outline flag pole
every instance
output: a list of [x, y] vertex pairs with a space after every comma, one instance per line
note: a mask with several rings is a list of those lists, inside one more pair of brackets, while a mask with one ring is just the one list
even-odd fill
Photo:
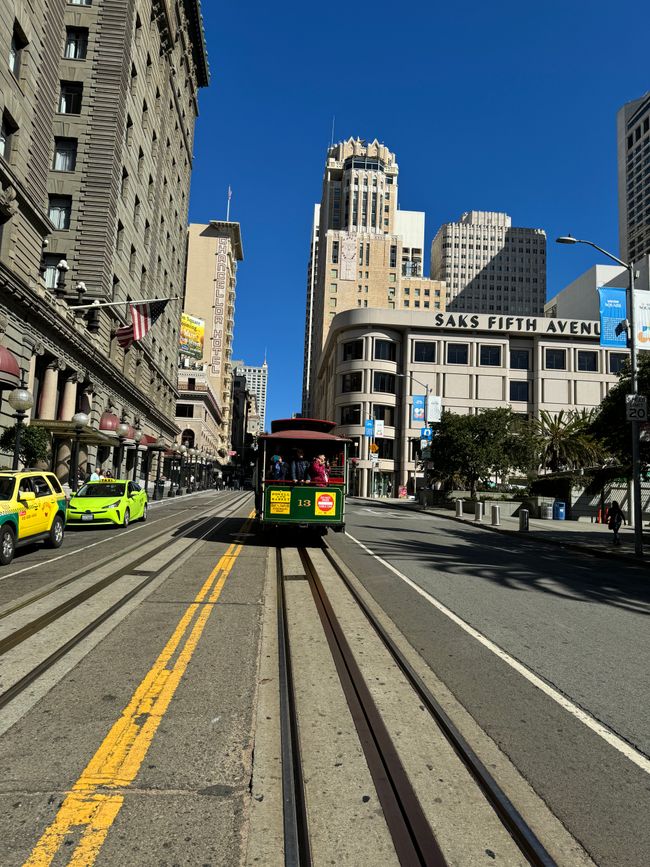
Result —
[[227, 199], [227, 207], [226, 222], [229, 222], [231, 198], [232, 198], [232, 190], [229, 184], [228, 188]]
[[145, 299], [136, 299], [128, 301], [112, 302], [100, 302], [98, 299], [91, 303], [82, 305], [72, 305], [68, 308], [72, 310], [92, 309], [113, 307], [126, 306], [145, 303], [152, 303], [162, 301], [170, 301], [181, 300], [180, 296], [172, 296], [174, 297]]

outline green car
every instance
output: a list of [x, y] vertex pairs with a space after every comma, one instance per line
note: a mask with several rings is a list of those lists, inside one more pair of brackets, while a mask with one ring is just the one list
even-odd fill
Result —
[[75, 493], [71, 496], [67, 511], [67, 520], [69, 524], [83, 523], [96, 524], [116, 524], [126, 527], [133, 521], [139, 519], [143, 521], [147, 519], [148, 499], [146, 492], [135, 482], [123, 480], [104, 480], [87, 482]]

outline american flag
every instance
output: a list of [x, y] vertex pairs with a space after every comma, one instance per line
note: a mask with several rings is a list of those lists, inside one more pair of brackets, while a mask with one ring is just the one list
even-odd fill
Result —
[[116, 337], [119, 345], [127, 351], [134, 342], [142, 340], [164, 311], [169, 299], [150, 302], [139, 302], [130, 304], [131, 318], [131, 324], [116, 329]]

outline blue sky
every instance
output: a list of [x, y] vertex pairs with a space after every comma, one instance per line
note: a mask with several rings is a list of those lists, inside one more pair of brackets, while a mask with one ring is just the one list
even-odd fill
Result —
[[650, 16], [646, 2], [526, 2], [388, 3], [329, 5], [310, 3], [226, 3], [204, 0], [203, 7], [212, 82], [201, 94], [189, 220], [196, 222], [225, 218], [227, 187], [232, 185], [231, 219], [241, 222], [245, 259], [238, 272], [234, 357], [261, 364], [266, 347], [270, 372], [267, 420], [300, 410], [306, 276], [312, 204], [320, 199], [323, 167], [334, 114], [336, 141], [351, 136], [381, 140], [397, 154], [400, 171], [399, 207], [426, 211], [426, 249], [439, 225], [470, 209], [507, 211], [516, 225], [544, 228], [549, 238], [548, 296], [598, 260], [589, 248], [557, 246], [551, 239], [568, 231], [618, 253], [616, 142], [616, 110], [650, 88], [650, 63], [633, 35], [647, 31]]

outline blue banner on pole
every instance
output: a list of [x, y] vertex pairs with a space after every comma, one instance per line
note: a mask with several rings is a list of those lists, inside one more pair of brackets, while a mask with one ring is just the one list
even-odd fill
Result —
[[598, 289], [600, 300], [600, 346], [627, 349], [627, 335], [626, 330], [622, 329], [620, 334], [615, 333], [617, 326], [627, 318], [626, 300], [626, 290], [618, 288], [606, 288], [602, 287]]
[[364, 432], [364, 436], [369, 437], [374, 437], [374, 420], [369, 419], [365, 421]]
[[425, 395], [413, 395], [412, 400], [412, 414], [411, 418], [413, 427], [425, 421], [425, 407], [426, 399]]

